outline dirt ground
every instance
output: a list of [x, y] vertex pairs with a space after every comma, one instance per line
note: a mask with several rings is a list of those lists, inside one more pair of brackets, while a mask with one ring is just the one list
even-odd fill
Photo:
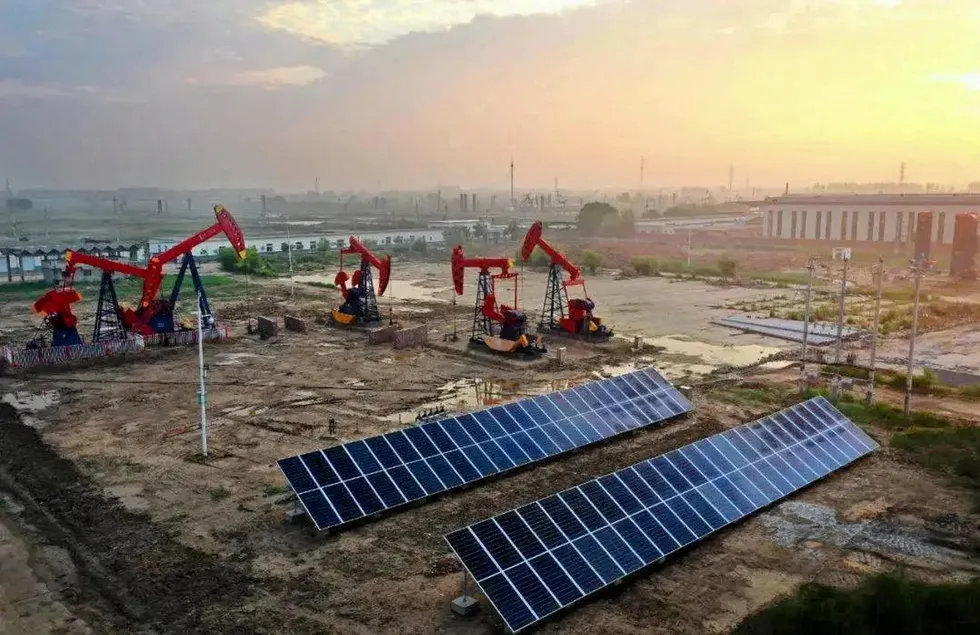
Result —
[[[764, 298], [786, 291], [730, 288], [661, 279], [614, 280], [609, 274], [589, 278], [598, 312], [623, 338], [602, 346], [551, 338], [548, 345], [566, 347], [566, 363], [522, 362], [467, 351], [465, 343], [446, 340], [454, 324], [447, 267], [414, 264], [397, 272], [392, 317], [406, 324], [428, 323], [431, 345], [410, 351], [368, 345], [366, 334], [316, 323], [337, 300], [337, 292], [298, 283], [294, 300], [283, 282], [258, 284], [249, 302], [218, 303], [218, 314], [233, 328], [231, 340], [205, 346], [208, 365], [209, 458], [199, 459], [196, 350], [166, 348], [127, 362], [0, 379], [0, 615], [2, 633], [419, 633], [483, 634], [501, 632], [500, 620], [487, 607], [475, 618], [457, 618], [448, 603], [464, 589], [461, 569], [441, 537], [454, 529], [759, 416], [762, 412], [713, 401], [694, 375], [727, 364], [749, 364], [789, 347], [755, 336], [736, 335], [709, 322], [732, 302]], [[642, 574], [543, 625], [538, 632], [624, 634], [725, 632], [747, 615], [808, 579], [850, 585], [868, 571], [905, 566], [930, 579], [958, 579], [978, 573], [968, 545], [978, 526], [967, 492], [904, 464], [885, 446], [881, 452]], [[428, 406], [473, 408], [650, 362], [691, 385], [695, 411], [689, 416], [404, 509], [332, 535], [283, 522], [294, 503], [274, 461], [283, 457], [398, 428]], [[247, 313], [306, 317], [308, 334], [288, 333], [264, 342], [243, 332]], [[458, 299], [456, 327], [466, 341], [473, 288]], [[543, 292], [543, 274], [527, 275], [523, 295], [535, 309]], [[634, 335], [652, 344], [633, 352]], [[327, 431], [330, 418], [339, 424], [335, 435]]]

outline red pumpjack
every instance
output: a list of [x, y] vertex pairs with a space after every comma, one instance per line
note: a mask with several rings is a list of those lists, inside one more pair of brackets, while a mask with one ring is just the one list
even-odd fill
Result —
[[[512, 270], [513, 262], [507, 258], [466, 258], [462, 246], [458, 245], [452, 251], [452, 276], [456, 295], [462, 295], [466, 268], [478, 268], [477, 292], [470, 343], [483, 345], [494, 351], [502, 353], [521, 353], [531, 355], [539, 355], [547, 352], [540, 335], [531, 340], [526, 333], [526, 314], [517, 308], [517, 272]], [[498, 306], [495, 291], [495, 283], [499, 280], [514, 280], [514, 299], [513, 306], [502, 304]], [[499, 273], [491, 274], [490, 269], [500, 269]]]
[[[382, 321], [377, 302], [377, 296], [383, 296], [389, 282], [391, 273], [391, 258], [388, 254], [382, 259], [377, 258], [372, 252], [355, 237], [351, 235], [348, 247], [340, 249], [340, 269], [335, 278], [335, 284], [339, 287], [344, 301], [339, 309], [332, 310], [331, 316], [337, 323], [348, 325], [355, 323], [368, 323]], [[351, 277], [343, 268], [343, 255], [361, 255], [359, 268]], [[375, 290], [372, 274], [372, 266], [379, 271], [379, 278], [377, 290]]]
[[[73, 288], [75, 272], [78, 265], [88, 265], [103, 271], [98, 313], [93, 341], [99, 341], [104, 325], [99, 323], [111, 319], [114, 313], [121, 331], [145, 335], [175, 331], [173, 312], [185, 270], [190, 270], [201, 299], [202, 308], [207, 312], [206, 322], [211, 323], [211, 314], [191, 252], [194, 247], [221, 233], [226, 235], [239, 258], [244, 258], [246, 248], [244, 235], [229, 211], [220, 204], [214, 206], [216, 223], [163, 252], [152, 256], [145, 267], [69, 250], [65, 256], [66, 263], [60, 288], [50, 290], [33, 304], [34, 311], [45, 316], [45, 321], [54, 330], [52, 345], [81, 344], [81, 339], [77, 332], [77, 319], [70, 306], [81, 299], [81, 295]], [[138, 308], [122, 308], [118, 303], [111, 277], [113, 273], [137, 277], [144, 281]], [[163, 280], [164, 265], [181, 257], [185, 258], [169, 300], [156, 297]]]
[[[539, 329], [541, 331], [566, 333], [570, 335], [605, 339], [613, 335], [612, 330], [602, 324], [602, 320], [592, 314], [596, 304], [588, 295], [580, 269], [542, 238], [543, 226], [542, 221], [536, 221], [530, 228], [523, 243], [521, 255], [523, 261], [527, 262], [535, 248], [539, 248], [550, 258], [551, 262]], [[569, 299], [568, 292], [569, 287], [580, 287], [583, 297]], [[563, 272], [568, 273], [569, 279], [563, 279]]]

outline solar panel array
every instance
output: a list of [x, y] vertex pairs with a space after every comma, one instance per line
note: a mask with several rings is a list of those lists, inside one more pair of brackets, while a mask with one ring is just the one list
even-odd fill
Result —
[[[742, 314], [737, 314], [716, 319], [715, 323], [728, 327], [775, 337], [796, 342], [802, 342], [805, 323], [800, 320], [793, 320], [774, 318], [757, 318]], [[835, 342], [837, 337], [838, 324], [826, 322], [810, 322], [807, 328], [807, 337], [808, 343], [819, 346]], [[867, 334], [867, 331], [844, 325], [841, 329], [842, 339], [847, 340], [855, 339]]]
[[511, 630], [516, 632], [634, 572], [746, 516], [875, 450], [878, 445], [821, 396], [745, 425], [723, 432], [448, 534], [446, 540]]
[[688, 400], [651, 367], [609, 379], [580, 385], [563, 391], [522, 400], [463, 415], [449, 417], [382, 435], [278, 460], [279, 467], [318, 529], [335, 527], [466, 484], [685, 413], [692, 408]]

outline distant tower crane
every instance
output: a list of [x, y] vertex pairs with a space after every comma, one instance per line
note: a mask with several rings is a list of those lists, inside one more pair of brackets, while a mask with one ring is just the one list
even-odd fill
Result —
[[[601, 319], [592, 314], [596, 304], [588, 297], [585, 287], [585, 281], [578, 268], [546, 241], [542, 238], [543, 226], [542, 221], [537, 221], [530, 227], [523, 244], [521, 254], [522, 260], [527, 262], [536, 247], [541, 249], [551, 260], [546, 290], [539, 329], [553, 332], [560, 331], [572, 335], [599, 338], [607, 338], [613, 335], [613, 331], [601, 323]], [[581, 287], [584, 297], [568, 299], [568, 287]], [[569, 280], [564, 280], [563, 272], [568, 274]]]

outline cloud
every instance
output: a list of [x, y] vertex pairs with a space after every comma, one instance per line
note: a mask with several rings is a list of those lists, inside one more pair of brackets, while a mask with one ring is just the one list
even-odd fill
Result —
[[[979, 94], [964, 90], [976, 86], [976, 70], [976, 0], [905, 0], [887, 7], [873, 0], [611, 0], [332, 0], [0, 0], [0, 172], [23, 184], [92, 187], [147, 183], [176, 186], [251, 185], [308, 189], [316, 173], [325, 189], [434, 186], [437, 182], [507, 187], [507, 161], [516, 156], [518, 189], [553, 182], [590, 185], [634, 184], [638, 157], [645, 154], [649, 183], [723, 183], [731, 162], [755, 182], [877, 176], [894, 156], [915, 157], [922, 165], [938, 156], [959, 157], [966, 172], [979, 163], [980, 132], [966, 111]], [[936, 68], [947, 72], [933, 81], [928, 80]], [[778, 30], [765, 27], [771, 14]]]
[[187, 83], [195, 85], [255, 87], [271, 90], [283, 88], [308, 86], [327, 77], [327, 73], [322, 69], [309, 65], [297, 65], [271, 68], [267, 69], [237, 72], [221, 77], [216, 77], [209, 80], [197, 78], [187, 78]]
[[270, 7], [255, 17], [258, 23], [274, 29], [278, 29], [316, 41], [348, 46], [379, 45], [413, 32], [432, 32], [471, 22], [475, 17], [483, 15], [502, 17], [520, 15], [555, 14], [565, 10], [598, 5], [604, 0], [290, 0]]
[[71, 95], [73, 90], [55, 86], [39, 84], [29, 84], [19, 80], [10, 80], [0, 79], [0, 99], [44, 99], [64, 97]]

